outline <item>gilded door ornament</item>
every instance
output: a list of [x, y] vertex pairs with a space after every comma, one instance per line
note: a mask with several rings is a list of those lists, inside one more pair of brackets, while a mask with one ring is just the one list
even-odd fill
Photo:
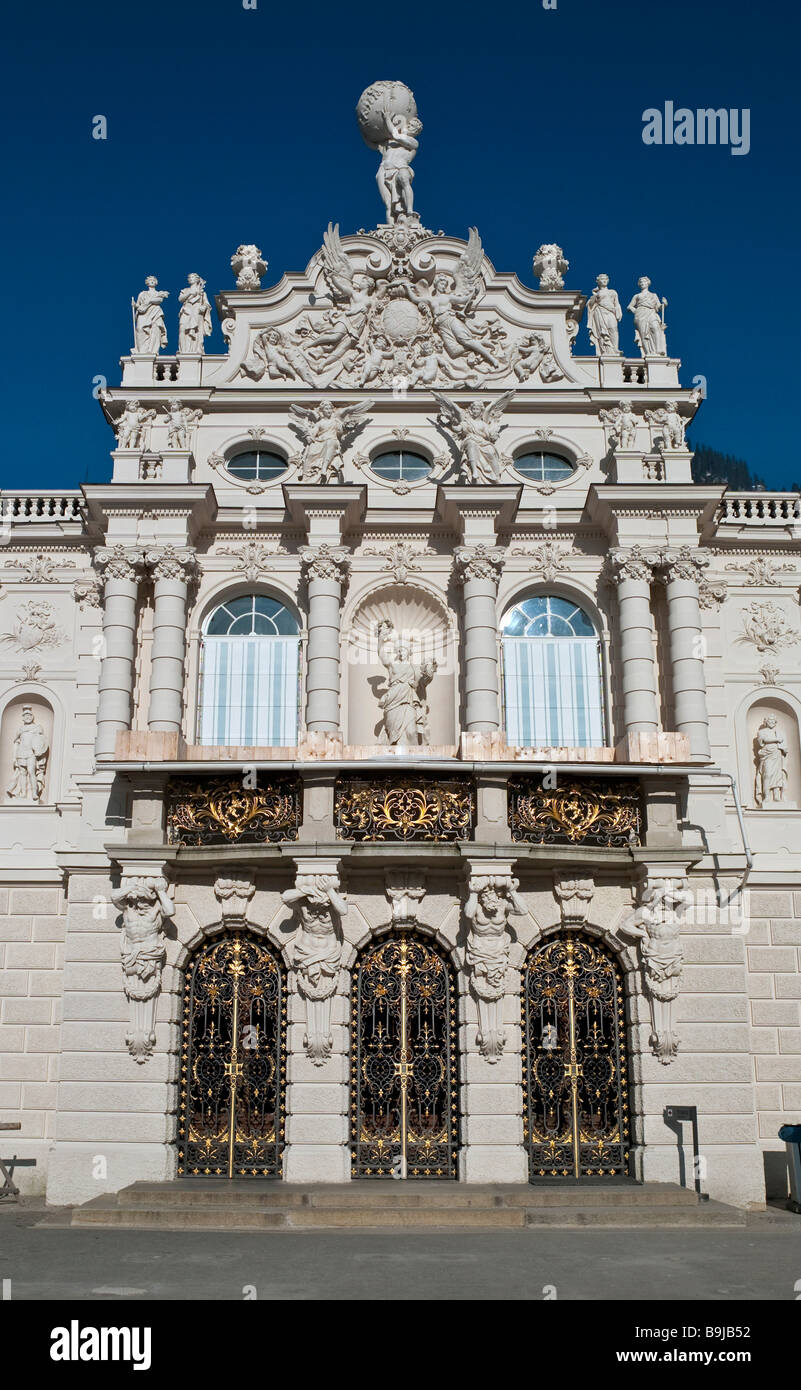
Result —
[[640, 845], [642, 826], [639, 788], [636, 782], [591, 780], [561, 780], [555, 788], [548, 788], [530, 778], [511, 778], [509, 784], [509, 823], [513, 840], [539, 844], [571, 843], [624, 848]]
[[471, 839], [475, 813], [475, 792], [471, 782], [451, 781], [433, 782], [404, 779], [382, 779], [342, 778], [337, 781], [335, 792], [335, 820], [338, 838], [360, 841], [421, 841], [436, 842]]
[[672, 1006], [679, 993], [683, 963], [681, 936], [681, 922], [693, 899], [685, 876], [673, 878], [645, 878], [639, 888], [639, 905], [619, 927], [618, 932], [636, 940], [651, 1012], [652, 1026], [649, 1043], [653, 1053], [661, 1063], [667, 1065], [677, 1056], [679, 1041], [672, 1022]]
[[403, 930], [367, 949], [354, 973], [352, 993], [352, 1056], [351, 1079], [352, 1173], [355, 1178], [455, 1178], [457, 1153], [456, 992], [451, 969], [432, 944]]
[[284, 1120], [286, 1005], [283, 971], [268, 945], [240, 931], [204, 944], [194, 956], [187, 971], [184, 996], [178, 1140], [178, 1174], [184, 1176], [211, 1177], [281, 1176]]
[[171, 845], [200, 845], [229, 842], [254, 843], [296, 840], [301, 818], [299, 781], [291, 778], [271, 777], [260, 786], [248, 789], [242, 781], [213, 779], [203, 783], [177, 780], [168, 785], [167, 838]]
[[616, 1176], [627, 1173], [629, 1129], [625, 1048], [625, 1022], [622, 983], [615, 961], [598, 941], [572, 931], [538, 946], [529, 956], [522, 989], [522, 1019], [524, 1046], [524, 1139], [528, 1149], [531, 1178]]

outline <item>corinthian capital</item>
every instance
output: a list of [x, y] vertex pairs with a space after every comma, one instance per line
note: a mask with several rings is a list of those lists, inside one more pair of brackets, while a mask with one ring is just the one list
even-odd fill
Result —
[[197, 563], [195, 550], [190, 547], [176, 548], [169, 543], [168, 545], [149, 549], [145, 554], [145, 563], [156, 579], [188, 580], [195, 569]]
[[333, 580], [343, 585], [347, 579], [351, 556], [346, 548], [333, 546], [323, 543], [316, 548], [308, 546], [301, 547], [299, 551], [304, 574], [307, 580], [318, 579]]
[[657, 551], [645, 550], [639, 545], [635, 545], [628, 549], [613, 549], [608, 554], [608, 572], [612, 582], [618, 583], [627, 580], [651, 581], [661, 558]]
[[709, 556], [689, 546], [683, 546], [675, 550], [667, 550], [662, 554], [663, 580], [668, 583], [671, 579], [679, 579], [699, 582], [703, 575], [703, 571], [710, 563]]
[[458, 547], [455, 553], [456, 567], [456, 577], [459, 583], [463, 583], [474, 580], [490, 580], [497, 586], [505, 557], [504, 551], [481, 544], [471, 547]]
[[123, 580], [133, 582], [137, 579], [140, 568], [143, 562], [143, 552], [139, 549], [118, 544], [111, 547], [102, 547], [95, 550], [93, 559], [96, 568], [101, 572], [106, 582], [110, 579]]

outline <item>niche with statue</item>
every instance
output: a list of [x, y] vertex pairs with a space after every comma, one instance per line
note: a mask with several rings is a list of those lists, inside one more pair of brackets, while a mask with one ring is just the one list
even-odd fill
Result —
[[347, 673], [346, 710], [346, 741], [350, 746], [423, 747], [453, 747], [456, 743], [456, 634], [450, 614], [426, 591], [396, 584], [371, 595], [356, 611], [349, 631], [345, 633]]
[[0, 725], [0, 786], [3, 805], [29, 806], [47, 804], [50, 778], [50, 759], [54, 718], [52, 706], [41, 695], [21, 694], [13, 698], [5, 707]]
[[779, 698], [767, 697], [758, 700], [750, 706], [747, 716], [747, 742], [752, 756], [751, 805], [763, 810], [795, 810], [801, 803], [801, 760], [797, 718], [791, 707]]

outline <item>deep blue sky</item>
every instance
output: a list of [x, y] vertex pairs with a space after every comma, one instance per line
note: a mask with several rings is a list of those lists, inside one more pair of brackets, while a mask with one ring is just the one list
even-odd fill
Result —
[[[644, 272], [668, 301], [668, 349], [683, 359], [682, 382], [701, 372], [709, 382], [694, 437], [743, 458], [773, 486], [788, 486], [801, 472], [798, 459], [799, 21], [795, 5], [735, 0], [558, 0], [557, 10], [543, 10], [540, 0], [483, 4], [301, 4], [245, 10], [240, 0], [140, 0], [133, 4], [32, 2], [4, 20], [5, 69], [0, 93], [6, 164], [2, 245], [5, 366], [3, 487], [67, 487], [107, 478], [112, 439], [91, 389], [96, 373], [119, 382], [118, 358], [132, 346], [130, 299], [152, 272], [172, 294], [165, 308], [172, 351], [176, 346], [177, 293], [192, 269], [204, 275], [209, 293], [234, 285], [229, 259], [239, 242], [256, 241], [270, 262], [266, 283], [306, 266], [330, 217], [346, 231], [377, 225], [381, 211], [374, 179], [377, 160], [361, 141], [353, 110], [362, 89], [377, 78], [398, 77], [413, 88], [425, 129], [415, 167], [415, 199], [425, 225], [461, 236], [475, 223], [492, 263], [532, 284], [531, 254], [543, 241], [559, 241], [570, 260], [567, 284], [588, 294], [599, 271], [607, 271], [625, 306]], [[642, 111], [670, 100], [682, 106], [751, 109], [751, 152], [743, 158], [719, 147], [644, 146]], [[92, 140], [91, 120], [96, 113], [108, 116], [109, 140]], [[624, 345], [633, 352], [631, 318], [625, 314]], [[208, 350], [223, 349], [218, 326]], [[577, 350], [589, 351], [583, 325]]]

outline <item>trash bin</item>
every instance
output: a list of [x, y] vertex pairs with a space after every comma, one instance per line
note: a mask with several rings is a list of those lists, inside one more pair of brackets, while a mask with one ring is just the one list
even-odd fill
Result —
[[790, 1196], [787, 1202], [787, 1209], [801, 1215], [801, 1124], [781, 1126], [777, 1136], [786, 1143], [790, 1186]]

